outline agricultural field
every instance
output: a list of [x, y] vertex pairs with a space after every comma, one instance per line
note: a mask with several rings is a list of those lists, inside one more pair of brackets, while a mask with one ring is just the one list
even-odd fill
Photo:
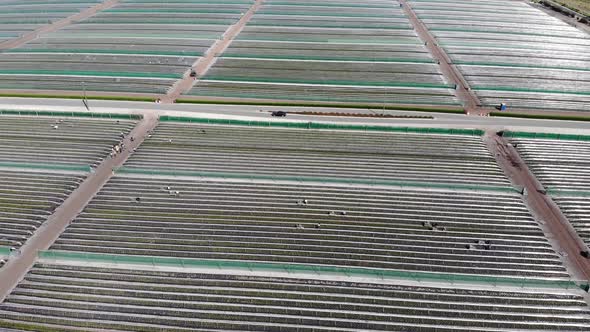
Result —
[[410, 0], [411, 6], [450, 57], [453, 63], [462, 73], [484, 106], [494, 106], [504, 102], [510, 108], [590, 111], [590, 57], [590, 36], [583, 32], [522, 2], [501, 0], [487, 1], [446, 1]]
[[[567, 279], [567, 273], [520, 197], [489, 154], [477, 133], [452, 134], [450, 130], [439, 133], [388, 133], [209, 125], [164, 121], [95, 197], [53, 245], [52, 250], [98, 253], [245, 261], [256, 261], [440, 272], [498, 276]], [[433, 225], [424, 223], [424, 215], [437, 222]], [[389, 189], [373, 188], [370, 184], [385, 185]], [[522, 256], [526, 252], [535, 252], [535, 258]], [[275, 184], [274, 181], [290, 181], [290, 184]]]
[[42, 2], [35, 0], [6, 0], [0, 2], [0, 43], [15, 38], [19, 37], [24, 34], [45, 25], [72, 15], [100, 3], [102, 0], [50, 0]]
[[0, 115], [0, 246], [17, 249], [29, 238], [78, 186], [90, 172], [92, 167], [96, 167], [109, 153], [113, 144], [117, 143], [121, 133], [127, 133], [134, 125], [136, 121], [124, 120], [106, 120], [48, 117], [24, 117]]
[[[12, 282], [0, 304], [0, 327], [21, 331], [85, 331], [89, 329], [121, 331], [192, 331], [197, 330], [314, 332], [363, 330], [404, 331], [410, 327], [422, 331], [588, 331], [587, 281], [578, 281], [545, 230], [543, 224], [497, 162], [488, 145], [489, 133], [476, 129], [418, 128], [326, 123], [197, 118], [161, 114], [159, 118], [116, 114], [74, 113], [70, 116], [24, 116], [13, 110], [0, 119], [0, 240], [1, 276], [10, 275], [19, 264], [30, 263]], [[506, 134], [534, 170], [554, 167], [556, 148], [544, 140], [537, 152], [535, 137]], [[562, 155], [573, 164], [586, 155], [588, 137], [568, 136]], [[107, 158], [108, 151], [133, 129], [134, 139], [126, 140], [130, 158]], [[38, 249], [31, 258], [25, 252], [58, 225], [48, 249]], [[574, 223], [581, 212], [578, 201], [558, 202]], [[60, 206], [72, 212], [58, 221], [54, 212]], [[79, 199], [79, 206], [62, 205], [69, 196]], [[73, 192], [79, 183], [92, 189]]]
[[442, 134], [357, 132], [238, 126], [234, 127], [204, 124], [190, 124], [163, 120], [156, 128], [152, 136], [148, 138], [124, 166], [129, 169], [183, 174], [197, 172], [227, 174], [240, 174], [244, 176], [272, 176], [294, 179], [312, 177], [335, 181], [396, 182], [410, 183], [431, 182], [443, 185], [473, 186], [510, 187], [509, 182], [483, 144], [479, 132], [468, 132], [464, 134]]
[[539, 179], [581, 237], [585, 242], [590, 244], [590, 137], [584, 136], [564, 138], [550, 137], [537, 137], [515, 133], [511, 139], [511, 143], [516, 145], [517, 149], [535, 175]]
[[[559, 123], [535, 119], [479, 118], [502, 102], [511, 110], [574, 112], [590, 111], [590, 36], [522, 1], [506, 0], [104, 0], [0, 0], [0, 92], [4, 106], [0, 110], [0, 330], [10, 332], [156, 331], [161, 332], [231, 331], [304, 332], [399, 331], [442, 332], [590, 332], [590, 139], [582, 122]], [[82, 93], [101, 100], [61, 100]], [[424, 110], [467, 114], [417, 114], [406, 110]], [[355, 108], [363, 110], [341, 111], [302, 104]], [[542, 112], [515, 112], [508, 115], [537, 116]], [[540, 133], [510, 131], [524, 126]], [[53, 100], [21, 98], [33, 94]], [[124, 98], [153, 102], [132, 103]], [[42, 34], [29, 33], [44, 26]]]
[[[214, 49], [212, 66], [200, 73], [196, 85], [183, 87], [182, 99], [264, 102], [328, 102], [341, 104], [402, 105], [406, 107], [458, 108], [466, 101], [456, 98], [456, 78], [446, 77], [421, 38], [400, 3], [381, 0], [366, 0], [361, 3], [350, 0], [303, 1], [287, 0], [267, 0], [259, 7], [254, 0], [174, 0], [165, 3], [153, 0], [122, 0], [118, 4], [52, 32], [45, 33], [22, 45], [0, 51], [0, 90], [16, 93], [20, 91], [62, 90], [80, 94], [89, 91], [99, 94], [139, 94], [143, 97], [155, 98], [167, 93], [213, 46], [228, 42], [229, 48]], [[590, 38], [587, 34], [523, 2], [504, 0], [483, 1], [411, 0], [410, 6], [447, 54], [456, 70], [460, 71], [485, 108], [505, 103], [511, 109], [568, 111], [588, 111], [590, 107], [590, 66]], [[52, 8], [29, 0], [25, 2], [5, 1], [0, 3], [6, 9], [0, 16], [1, 38], [10, 39], [98, 3], [88, 0], [51, 0]], [[247, 24], [242, 30], [227, 29]], [[253, 15], [243, 15], [252, 9]]]
[[49, 331], [52, 323], [72, 331], [87, 331], [93, 329], [116, 331], [285, 331], [294, 332], [371, 330], [376, 331], [440, 331], [449, 332], [498, 330], [503, 331], [587, 331], [590, 327], [586, 304], [582, 292], [560, 293], [549, 290], [500, 290], [391, 285], [315, 279], [289, 278], [180, 272], [150, 269], [108, 268], [72, 262], [68, 264], [40, 263], [35, 265], [5, 302], [0, 305], [0, 326], [22, 328], [38, 331]]
[[296, 1], [268, 0], [255, 14], [245, 28], [202, 80], [189, 92], [188, 96], [205, 96], [256, 99], [414, 104], [458, 105], [452, 86], [446, 82], [437, 65], [413, 29], [397, 2], [372, 0], [361, 3], [354, 1]]
[[216, 40], [220, 39], [227, 27], [237, 21], [242, 13], [250, 7], [252, 0], [219, 1], [180, 0], [163, 2], [159, 1], [124, 0], [114, 7], [100, 12], [96, 15], [49, 34], [45, 34], [21, 47], [4, 51], [0, 55], [0, 89], [27, 89], [104, 91], [138, 93], [165, 93]]
[[[57, 240], [50, 249], [62, 251], [241, 261], [289, 263], [351, 267], [366, 267], [394, 270], [424, 271], [492, 276], [509, 276], [561, 280], [569, 278], [560, 260], [516, 192], [465, 192], [448, 189], [432, 191], [428, 184], [410, 189], [376, 189], [364, 187], [298, 184], [240, 183], [237, 176], [231, 177], [232, 181], [221, 181], [214, 178], [178, 180], [165, 175], [146, 177], [122, 173], [110, 181]], [[436, 221], [435, 225], [425, 225], [424, 220]]]

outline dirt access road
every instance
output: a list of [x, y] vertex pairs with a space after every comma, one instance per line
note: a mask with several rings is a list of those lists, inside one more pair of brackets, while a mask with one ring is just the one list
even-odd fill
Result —
[[418, 35], [426, 44], [426, 46], [435, 59], [439, 61], [441, 71], [450, 84], [457, 84], [456, 95], [464, 104], [465, 111], [469, 114], [474, 113], [479, 113], [478, 108], [481, 104], [479, 100], [471, 90], [467, 82], [461, 73], [452, 64], [450, 58], [443, 49], [439, 46], [437, 41], [423, 22], [418, 17], [406, 0], [399, 0], [402, 8], [408, 17], [411, 23], [414, 27]]
[[525, 188], [524, 200], [535, 218], [546, 232], [546, 236], [552, 241], [556, 250], [563, 254], [564, 262], [566, 267], [574, 279], [581, 280], [590, 280], [590, 260], [586, 259], [580, 255], [580, 251], [586, 250], [586, 246], [562, 212], [549, 195], [544, 194], [544, 188], [528, 167], [517, 151], [509, 142], [492, 131], [487, 131], [484, 137], [484, 141], [502, 169], [515, 185]]

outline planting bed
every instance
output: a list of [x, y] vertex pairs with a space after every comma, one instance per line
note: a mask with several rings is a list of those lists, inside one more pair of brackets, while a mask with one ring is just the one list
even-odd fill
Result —
[[79, 184], [86, 177], [86, 173], [78, 172], [48, 173], [39, 171], [0, 170], [0, 246], [12, 247], [18, 249], [68, 196]]
[[338, 331], [367, 330], [406, 331], [409, 329], [431, 332], [484, 331], [498, 330], [507, 331], [587, 331], [590, 327], [587, 305], [580, 293], [573, 291], [565, 293], [487, 290], [473, 290], [416, 286], [384, 285], [323, 280], [153, 271], [59, 265], [42, 263], [36, 265], [0, 307], [0, 326], [49, 331], [56, 331], [47, 324], [56, 324], [79, 331], [94, 328], [121, 331], [211, 331], [215, 330], [260, 331]]
[[383, 269], [558, 279], [568, 278], [559, 258], [516, 193], [437, 191], [425, 189], [381, 189], [283, 184], [245, 183], [241, 182], [118, 175], [114, 177], [58, 239], [50, 249], [58, 250], [120, 254], [267, 262], [314, 264], [334, 266], [367, 267]]
[[590, 183], [590, 140], [547, 139], [539, 138], [535, 138], [513, 137], [511, 141], [515, 145], [517, 149], [537, 178], [542, 182], [546, 189], [553, 191], [587, 191]]
[[510, 108], [590, 111], [590, 59], [585, 55], [590, 54], [590, 36], [583, 32], [523, 2], [503, 0], [485, 1], [446, 1], [410, 0], [411, 6], [449, 55], [454, 65], [458, 67], [485, 106], [496, 106], [503, 102]]
[[220, 39], [226, 29], [238, 19], [252, 4], [251, 0], [220, 1], [181, 0], [162, 2], [131, 0], [124, 0], [114, 7], [52, 33], [46, 34], [20, 47], [0, 54], [0, 89], [34, 89], [107, 91], [149, 93], [165, 93], [216, 40]]
[[581, 238], [590, 245], [590, 192], [589, 188], [590, 180], [590, 139], [582, 136], [583, 140], [578, 140], [539, 138], [528, 138], [516, 137], [511, 139], [512, 144], [517, 144], [518, 150], [536, 176], [543, 184], [553, 199], [564, 213]]
[[135, 121], [125, 120], [115, 120], [83, 119], [68, 117], [24, 117], [0, 115], [0, 246], [20, 247], [24, 242], [68, 196], [86, 176], [91, 166], [96, 166], [110, 151], [112, 145], [119, 141], [120, 132], [127, 133], [134, 125]]
[[315, 177], [327, 181], [397, 181], [411, 184], [425, 182], [443, 185], [487, 186], [509, 188], [510, 184], [483, 144], [479, 135], [389, 133], [252, 127], [242, 126], [224, 126], [200, 124], [184, 124], [172, 122], [161, 122], [151, 137], [144, 142], [130, 160], [125, 164], [126, 168], [162, 172], [216, 172], [248, 176]]
[[100, 3], [100, 0], [53, 0], [41, 2], [37, 0], [6, 0], [0, 2], [0, 43], [13, 38], [17, 38], [26, 33], [35, 30], [44, 25], [46, 25], [77, 13], [85, 9]]
[[119, 142], [121, 133], [128, 133], [133, 127], [136, 121], [111, 119], [84, 119], [69, 117], [24, 117], [0, 115], [0, 157], [0, 165], [9, 166], [14, 163], [18, 168], [20, 164], [38, 164], [59, 167], [95, 166], [105, 157], [109, 154], [113, 145]]
[[228, 97], [285, 100], [420, 104], [454, 105], [458, 104], [451, 86], [446, 83], [438, 67], [412, 28], [398, 3], [378, 0], [365, 1], [361, 4], [353, 1], [309, 1], [305, 2], [270, 0], [264, 2], [262, 7], [207, 74], [188, 94], [198, 96]]

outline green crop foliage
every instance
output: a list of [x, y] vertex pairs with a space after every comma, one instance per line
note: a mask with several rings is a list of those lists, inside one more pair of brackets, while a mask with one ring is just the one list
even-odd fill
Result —
[[537, 114], [519, 113], [491, 112], [489, 116], [504, 117], [524, 118], [533, 119], [543, 119], [554, 120], [575, 121], [590, 121], [590, 117], [585, 116], [569, 115], [545, 114]]

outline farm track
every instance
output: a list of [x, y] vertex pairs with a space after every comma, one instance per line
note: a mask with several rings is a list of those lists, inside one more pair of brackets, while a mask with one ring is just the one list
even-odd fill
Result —
[[516, 186], [520, 186], [524, 188], [523, 198], [537, 221], [542, 221], [548, 235], [558, 246], [557, 250], [563, 253], [567, 260], [569, 271], [572, 276], [581, 280], [590, 280], [590, 261], [581, 257], [580, 252], [586, 250], [586, 246], [562, 212], [549, 195], [544, 193], [544, 187], [535, 176], [513, 146], [494, 132], [487, 132], [484, 139], [490, 151], [506, 174]]
[[471, 92], [468, 83], [460, 72], [452, 65], [449, 57], [443, 49], [439, 46], [437, 41], [431, 34], [426, 26], [418, 17], [406, 0], [399, 0], [400, 4], [402, 4], [404, 12], [406, 13], [420, 38], [427, 43], [427, 47], [435, 58], [439, 61], [440, 68], [442, 72], [451, 84], [457, 84], [457, 89], [455, 90], [458, 98], [464, 102], [464, 107], [467, 113], [471, 113], [475, 112], [477, 107], [481, 104], [477, 97]]

